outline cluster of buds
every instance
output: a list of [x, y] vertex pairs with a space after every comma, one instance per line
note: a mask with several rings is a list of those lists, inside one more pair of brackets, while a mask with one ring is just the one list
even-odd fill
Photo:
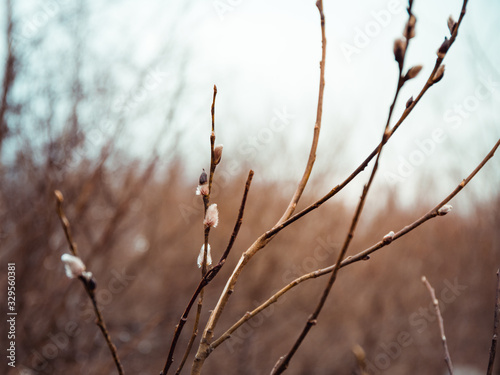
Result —
[[[216, 228], [218, 224], [219, 218], [217, 204], [211, 204], [206, 209], [203, 225], [207, 228]], [[210, 191], [208, 176], [204, 169], [203, 170], [199, 178], [199, 183], [195, 194], [203, 196], [205, 204], [208, 202]], [[202, 266], [206, 251], [206, 265], [212, 265], [211, 248], [209, 243], [205, 251], [205, 245], [202, 246], [197, 260], [197, 264], [200, 269]], [[222, 157], [223, 145], [221, 144], [214, 147], [212, 157], [212, 167], [217, 166], [220, 162]], [[215, 136], [212, 132], [212, 137], [216, 137]]]
[[[394, 45], [394, 53], [395, 59], [398, 63], [401, 69], [402, 69], [404, 58], [406, 51], [406, 46], [409, 40], [415, 37], [415, 31], [416, 17], [412, 14], [410, 10], [408, 9], [409, 14], [409, 18], [405, 26], [403, 33], [403, 38], [396, 39]], [[419, 69], [415, 75], [418, 74]]]
[[[451, 40], [449, 40], [446, 36], [445, 39], [439, 48], [437, 52], [437, 56], [442, 60], [445, 56], [448, 50], [451, 45]], [[456, 30], [458, 26], [457, 22], [455, 21], [451, 15], [450, 15], [447, 22], [448, 27], [451, 35], [453, 35]]]

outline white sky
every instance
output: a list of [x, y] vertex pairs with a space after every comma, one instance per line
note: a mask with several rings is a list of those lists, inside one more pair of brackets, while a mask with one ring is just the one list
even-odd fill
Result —
[[[145, 100], [157, 107], [177, 78], [171, 65], [182, 64], [183, 51], [187, 51], [187, 86], [177, 125], [183, 127], [185, 156], [194, 167], [187, 173], [195, 179], [208, 158], [209, 111], [214, 83], [218, 88], [216, 118], [218, 142], [225, 144], [225, 162], [232, 156], [246, 159], [256, 170], [256, 178], [285, 178], [295, 181], [301, 176], [310, 145], [316, 112], [321, 46], [319, 16], [314, 1], [246, 0], [193, 1], [191, 5], [179, 0], [137, 2], [126, 0], [89, 5], [88, 43], [86, 52], [109, 58], [103, 65], [119, 76], [124, 95], [129, 93], [133, 77], [126, 63], [114, 61], [113, 56], [125, 56], [131, 64], [146, 65], [159, 56], [161, 64], [149, 68], [160, 72], [159, 89], [148, 90]], [[377, 182], [380, 189], [395, 187], [398, 191], [411, 192], [413, 187], [422, 185], [424, 176], [437, 183], [432, 190], [442, 195], [469, 173], [500, 136], [500, 81], [498, 37], [500, 33], [500, 2], [492, 0], [474, 0], [469, 2], [467, 13], [456, 42], [445, 59], [446, 71], [444, 79], [430, 90], [385, 149]], [[393, 41], [400, 36], [407, 18], [404, 0], [361, 0], [354, 2], [324, 1], [327, 39], [326, 82], [323, 123], [317, 160], [318, 171], [311, 177], [330, 187], [358, 165], [379, 141], [396, 85], [397, 66], [392, 53]], [[450, 14], [458, 20], [462, 0], [415, 0], [413, 11], [417, 18], [416, 37], [411, 43], [405, 67], [421, 64], [425, 67], [417, 78], [407, 83], [401, 93], [394, 115], [396, 120], [409, 96], [418, 94], [434, 64], [436, 51], [448, 32], [446, 20]], [[26, 32], [36, 16], [48, 12], [50, 17], [40, 18], [35, 33], [50, 26], [55, 18], [73, 5], [66, 0], [54, 0], [49, 3], [33, 5], [36, 10], [21, 18], [21, 31]], [[152, 112], [150, 120], [130, 125], [136, 152], [148, 151], [163, 118]], [[497, 156], [475, 182], [475, 189], [486, 194], [498, 190], [500, 163]], [[160, 49], [170, 39], [178, 48], [163, 56]], [[345, 53], [349, 47], [357, 49], [351, 56]], [[352, 195], [359, 196], [359, 189], [354, 189]], [[179, 25], [172, 31], [172, 23]]]

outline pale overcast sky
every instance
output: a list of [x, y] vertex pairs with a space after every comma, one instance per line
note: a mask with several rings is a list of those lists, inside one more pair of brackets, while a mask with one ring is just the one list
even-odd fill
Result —
[[[185, 157], [193, 167], [189, 175], [199, 174], [197, 164], [205, 166], [208, 153], [209, 110], [213, 83], [218, 87], [216, 117], [218, 141], [225, 145], [225, 157], [232, 156], [237, 160], [245, 159], [256, 168], [256, 177], [298, 179], [302, 173], [310, 144], [316, 113], [321, 45], [319, 15], [314, 1], [294, 1], [286, 0], [154, 1], [137, 2], [124, 0], [107, 3], [86, 3], [88, 39], [85, 52], [111, 59], [103, 64], [119, 77], [125, 96], [133, 79], [123, 63], [113, 63], [112, 55], [120, 55], [133, 64], [142, 65], [158, 77], [155, 88], [148, 91], [145, 100], [161, 107], [162, 96], [178, 79], [171, 65], [184, 64], [187, 85], [176, 126], [183, 127]], [[498, 37], [500, 33], [500, 2], [492, 0], [472, 0], [469, 4], [458, 38], [445, 59], [446, 70], [444, 79], [430, 90], [385, 149], [377, 182], [380, 188], [395, 187], [402, 191], [411, 191], [411, 187], [421, 184], [424, 176], [439, 184], [431, 187], [443, 194], [473, 169], [500, 136], [500, 81]], [[400, 37], [407, 18], [405, 0], [363, 0], [354, 2], [324, 1], [327, 41], [326, 80], [323, 125], [317, 159], [318, 181], [330, 187], [357, 166], [379, 141], [396, 85], [397, 66], [392, 53], [394, 40]], [[418, 94], [434, 64], [437, 49], [448, 34], [447, 19], [451, 14], [457, 21], [462, 4], [459, 0], [432, 1], [415, 0], [413, 11], [417, 18], [416, 35], [410, 45], [405, 68], [420, 64], [424, 67], [419, 76], [405, 85], [398, 101], [393, 119], [397, 119], [407, 99]], [[65, 0], [33, 5], [15, 4], [21, 22], [16, 37], [25, 41], [48, 27], [73, 4]], [[134, 135], [133, 152], [147, 152], [163, 119], [153, 111], [149, 120], [129, 127], [128, 131]], [[475, 189], [485, 194], [496, 191], [500, 181], [499, 160], [497, 156], [478, 178]], [[162, 55], [165, 39], [177, 47]], [[334, 171], [332, 183], [325, 181], [325, 172]], [[54, 41], [64, 42], [64, 35], [57, 35]]]

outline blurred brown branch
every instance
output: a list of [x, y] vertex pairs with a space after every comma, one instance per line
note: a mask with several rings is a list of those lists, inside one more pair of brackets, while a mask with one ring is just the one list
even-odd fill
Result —
[[12, 0], [7, 0], [5, 4], [6, 6], [6, 19], [7, 27], [6, 34], [7, 56], [4, 71], [2, 91], [0, 101], [0, 161], [1, 163], [2, 147], [4, 138], [6, 137], [9, 131], [7, 123], [6, 114], [8, 110], [8, 97], [16, 76], [15, 71], [15, 67], [16, 59], [14, 54], [12, 42], [13, 27]]
[[[96, 323], [100, 329], [111, 353], [117, 369], [120, 375], [124, 374], [123, 368], [118, 355], [116, 347], [113, 343], [107, 328], [100, 308], [96, 299], [95, 292], [96, 285], [94, 279], [88, 280], [83, 277], [78, 277], [82, 282], [87, 293], [92, 303], [96, 318]], [[62, 208], [62, 204], [64, 199], [62, 193], [57, 189], [54, 193], [56, 200], [57, 211], [67, 239], [73, 255], [78, 256], [76, 249], [76, 245], [72, 239], [69, 222]]]
[[495, 359], [497, 342], [498, 340], [498, 328], [500, 317], [500, 270], [497, 270], [496, 274], [497, 278], [496, 299], [495, 304], [494, 317], [493, 332], [492, 341], [489, 354], [489, 360], [488, 364], [487, 375], [492, 375], [493, 371], [493, 367]]
[[[415, 18], [411, 11], [412, 2], [410, 0], [408, 10], [409, 18], [404, 34], [407, 35], [405, 50], [396, 54], [396, 59], [399, 60], [399, 70], [397, 87], [389, 112], [387, 121], [383, 131], [382, 138], [377, 151], [377, 156], [367, 183], [363, 188], [361, 196], [355, 212], [348, 232], [345, 238], [344, 243], [340, 252], [327, 284], [315, 309], [308, 319], [301, 333], [293, 345], [289, 352], [279, 359], [271, 373], [272, 374], [281, 374], [287, 369], [290, 361], [312, 327], [317, 324], [317, 320], [324, 305], [336, 280], [341, 263], [344, 258], [351, 243], [369, 191], [377, 171], [380, 158], [385, 141], [389, 134], [389, 127], [394, 107], [398, 98], [400, 90], [406, 81], [403, 75], [403, 70], [406, 53], [410, 38], [414, 36]], [[317, 2], [321, 15], [322, 13], [322, 0]], [[324, 16], [322, 15], [322, 28], [324, 28]]]
[[445, 361], [450, 375], [453, 375], [453, 367], [451, 359], [448, 348], [447, 343], [446, 337], [444, 329], [444, 324], [443, 320], [439, 306], [439, 302], [435, 295], [435, 291], [425, 276], [422, 276], [422, 281], [427, 288], [430, 294], [436, 313], [438, 320], [441, 337], [442, 344], [444, 349], [445, 357]]

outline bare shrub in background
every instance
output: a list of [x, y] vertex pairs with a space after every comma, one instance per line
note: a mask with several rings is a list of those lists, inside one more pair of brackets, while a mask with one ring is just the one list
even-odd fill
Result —
[[[220, 195], [212, 196], [212, 182], [217, 179], [217, 165], [225, 160], [215, 142], [215, 90], [213, 99], [210, 168], [200, 178], [200, 196], [193, 200], [194, 188], [183, 180], [183, 165], [175, 160], [158, 175], [160, 157], [155, 150], [147, 164], [126, 156], [114, 143], [126, 119], [120, 118], [109, 138], [104, 140], [98, 156], [80, 150], [90, 133], [83, 125], [78, 110], [87, 98], [77, 80], [72, 85], [75, 91], [64, 129], [48, 126], [49, 142], [20, 149], [11, 165], [2, 164], [2, 246], [6, 249], [1, 258], [17, 264], [19, 325], [18, 348], [19, 371], [26, 373], [123, 373], [157, 373], [161, 365], [167, 374], [171, 364], [193, 359], [192, 373], [257, 373], [281, 373], [289, 367], [292, 373], [319, 373], [364, 371], [369, 373], [442, 372], [445, 367], [438, 339], [436, 317], [418, 281], [423, 273], [442, 282], [435, 286], [447, 328], [450, 356], [478, 366], [487, 364], [491, 316], [493, 279], [478, 274], [477, 270], [491, 271], [498, 256], [495, 229], [499, 226], [498, 199], [488, 207], [479, 207], [467, 218], [451, 216], [449, 203], [495, 153], [498, 141], [478, 167], [435, 207], [416, 213], [398, 209], [395, 200], [389, 200], [386, 210], [356, 231], [384, 146], [430, 88], [444, 77], [443, 59], [454, 42], [465, 13], [466, 0], [457, 22], [449, 18], [450, 36], [439, 46], [435, 66], [418, 95], [408, 99], [404, 112], [394, 121], [393, 109], [402, 86], [420, 72], [419, 65], [408, 69], [403, 65], [416, 23], [410, 4], [403, 37], [395, 42], [394, 52], [398, 67], [398, 83], [379, 145], [348, 178], [319, 199], [308, 196], [314, 203], [296, 212], [314, 164], [322, 119], [326, 43], [323, 4], [318, 0], [323, 43], [318, 106], [310, 155], [304, 174], [291, 201], [280, 195], [280, 185], [263, 184], [250, 188], [253, 171], [247, 176], [236, 176]], [[11, 124], [21, 120], [18, 106], [7, 100], [22, 66], [15, 49], [9, 50], [9, 62], [5, 68], [2, 141], [17, 127]], [[74, 283], [64, 281], [60, 257], [74, 237], [78, 246], [71, 245], [74, 255], [80, 255], [94, 279], [78, 274], [91, 298], [86, 298]], [[354, 214], [338, 202], [321, 207], [366, 168], [372, 169]], [[67, 220], [71, 223], [72, 235], [65, 237], [53, 209], [53, 190], [63, 191]], [[104, 341], [96, 332], [94, 322], [98, 305], [98, 323], [116, 360], [114, 367]], [[428, 220], [446, 215], [415, 234], [410, 232]], [[389, 245], [404, 254], [382, 252], [370, 258], [372, 253]], [[201, 249], [201, 282], [194, 265]], [[368, 259], [344, 273], [337, 279], [341, 268]], [[37, 142], [20, 132], [19, 136], [28, 146]], [[181, 209], [189, 214], [179, 217], [179, 202], [189, 202]], [[168, 111], [169, 119], [175, 118], [176, 102]], [[212, 252], [213, 268], [208, 263], [208, 244]], [[53, 114], [38, 120], [49, 125]], [[350, 247], [358, 248], [354, 255], [346, 256]], [[63, 211], [58, 212], [67, 234]], [[193, 344], [197, 351], [194, 357], [188, 353]], [[282, 215], [277, 214], [278, 207], [287, 207]], [[356, 357], [349, 350], [357, 343]], [[287, 228], [286, 237], [276, 235]], [[255, 241], [255, 231], [263, 231]], [[63, 196], [57, 193], [59, 205]], [[80, 66], [75, 57], [75, 70]]]

